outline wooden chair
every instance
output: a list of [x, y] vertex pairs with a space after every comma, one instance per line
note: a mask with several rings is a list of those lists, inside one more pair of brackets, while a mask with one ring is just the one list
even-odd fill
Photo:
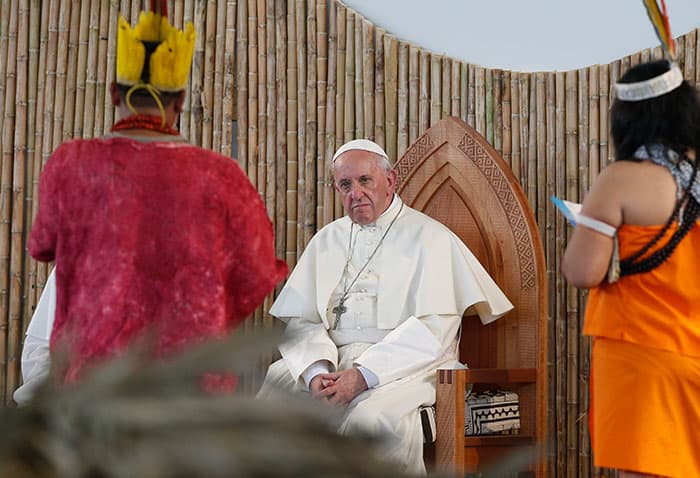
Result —
[[[482, 136], [458, 118], [447, 118], [437, 123], [418, 139], [395, 165], [399, 178], [398, 192], [406, 204], [444, 223], [464, 241], [515, 305], [514, 311], [485, 327], [475, 316], [463, 316], [459, 358], [469, 366], [469, 370], [438, 370], [436, 416], [438, 429], [434, 452], [435, 465], [442, 470], [453, 468], [462, 474], [482, 471], [518, 459], [525, 462], [518, 470], [525, 476], [544, 476], [546, 467], [543, 461], [546, 427], [546, 274], [544, 255], [534, 215], [520, 186], [508, 166]], [[519, 435], [464, 437], [466, 384], [473, 384], [474, 391], [497, 388], [517, 391], [520, 401], [521, 427]]]

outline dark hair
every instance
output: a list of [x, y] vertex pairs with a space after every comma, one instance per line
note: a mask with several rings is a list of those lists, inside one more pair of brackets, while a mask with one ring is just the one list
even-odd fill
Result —
[[[611, 109], [611, 130], [617, 160], [641, 161], [633, 156], [640, 146], [659, 144], [678, 152], [683, 160], [690, 162], [693, 166], [690, 184], [694, 182], [697, 172], [697, 162], [689, 160], [686, 155], [688, 149], [700, 153], [700, 103], [696, 91], [686, 80], [681, 85], [672, 91], [658, 97], [639, 101], [622, 101], [616, 98]], [[683, 197], [679, 200], [671, 215], [660, 232], [640, 250], [620, 262], [620, 275], [623, 276], [653, 270], [667, 260], [680, 242], [689, 232], [700, 214], [700, 205], [687, 189]], [[670, 64], [665, 59], [637, 65], [626, 72], [620, 79], [619, 83], [632, 83], [646, 80], [660, 75], [670, 69]], [[653, 253], [644, 256], [665, 234], [676, 219], [680, 219], [680, 226], [666, 243]]]
[[[131, 104], [135, 107], [156, 107], [157, 104], [149, 92], [145, 89], [141, 88], [142, 89], [136, 89], [132, 94], [130, 98]], [[166, 108], [174, 101], [178, 98], [181, 92], [159, 92], [160, 99], [164, 107]], [[119, 89], [122, 96], [125, 100], [128, 92], [131, 87], [126, 85], [118, 84]]]

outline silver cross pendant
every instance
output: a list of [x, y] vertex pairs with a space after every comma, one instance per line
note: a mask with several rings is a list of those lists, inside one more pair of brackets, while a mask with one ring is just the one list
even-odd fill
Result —
[[347, 308], [344, 304], [344, 300], [340, 300], [337, 306], [336, 306], [332, 308], [332, 312], [335, 316], [335, 321], [334, 328], [337, 328], [338, 325], [341, 317], [346, 311], [347, 313]]

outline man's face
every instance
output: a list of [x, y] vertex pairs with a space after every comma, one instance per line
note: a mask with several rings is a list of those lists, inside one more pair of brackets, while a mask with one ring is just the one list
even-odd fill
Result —
[[371, 152], [360, 150], [352, 150], [344, 153], [337, 158], [334, 164], [335, 189], [340, 193], [345, 211], [354, 223], [365, 225], [373, 223], [387, 208], [391, 203], [396, 186], [396, 171], [387, 171], [381, 165], [381, 157]]

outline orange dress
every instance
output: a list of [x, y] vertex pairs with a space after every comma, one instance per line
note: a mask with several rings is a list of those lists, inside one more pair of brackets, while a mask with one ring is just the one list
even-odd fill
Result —
[[[595, 337], [592, 355], [590, 426], [595, 465], [672, 477], [700, 477], [700, 225], [696, 224], [667, 261], [653, 271], [624, 277], [614, 284], [605, 283], [591, 290], [586, 311], [584, 334]], [[620, 257], [627, 257], [639, 250], [660, 230], [660, 226], [643, 226], [623, 225], [618, 230]], [[673, 232], [673, 227], [659, 243], [664, 244]]]

